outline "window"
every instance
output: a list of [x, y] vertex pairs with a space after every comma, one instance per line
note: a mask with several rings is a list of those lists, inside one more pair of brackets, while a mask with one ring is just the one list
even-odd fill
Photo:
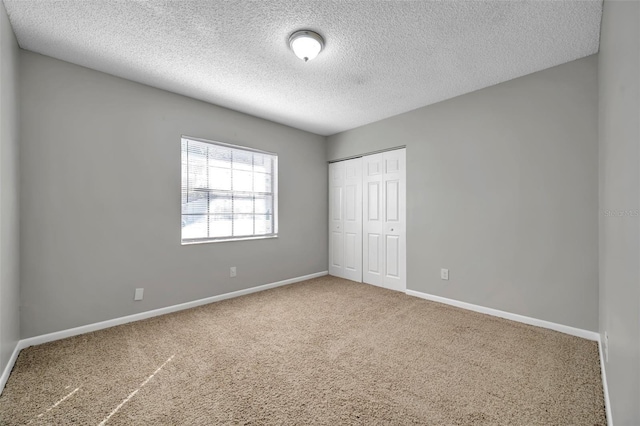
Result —
[[181, 229], [182, 243], [273, 237], [277, 235], [277, 155], [247, 148], [183, 137], [181, 143], [182, 193]]

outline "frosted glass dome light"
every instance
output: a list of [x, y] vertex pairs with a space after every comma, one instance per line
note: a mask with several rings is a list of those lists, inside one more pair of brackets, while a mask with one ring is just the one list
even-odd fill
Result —
[[296, 56], [306, 62], [315, 58], [321, 51], [324, 45], [324, 40], [320, 35], [312, 31], [304, 30], [297, 31], [292, 34], [289, 39], [289, 44]]

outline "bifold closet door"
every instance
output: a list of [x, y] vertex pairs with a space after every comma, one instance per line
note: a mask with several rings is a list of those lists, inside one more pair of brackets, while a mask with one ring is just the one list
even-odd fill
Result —
[[330, 181], [329, 194], [330, 225], [329, 230], [329, 274], [362, 283], [362, 159], [358, 158], [329, 164], [329, 177]]
[[406, 288], [406, 149], [400, 149], [363, 157], [363, 282], [403, 292]]

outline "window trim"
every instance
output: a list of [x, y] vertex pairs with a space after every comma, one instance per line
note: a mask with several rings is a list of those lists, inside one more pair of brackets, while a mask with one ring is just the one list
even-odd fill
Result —
[[[253, 148], [245, 146], [216, 141], [185, 135], [181, 135], [180, 142], [181, 152], [182, 154], [182, 143], [185, 139], [197, 142], [204, 143], [240, 150], [247, 152], [253, 152], [273, 156], [275, 160], [272, 165], [272, 176], [271, 191], [273, 203], [273, 232], [269, 234], [259, 235], [235, 236], [211, 238], [182, 239], [182, 227], [180, 230], [181, 245], [192, 245], [224, 242], [254, 240], [271, 239], [278, 238], [278, 197], [278, 154], [273, 152]], [[180, 166], [181, 172], [181, 192], [182, 190], [182, 165]], [[180, 214], [182, 220], [182, 210]]]

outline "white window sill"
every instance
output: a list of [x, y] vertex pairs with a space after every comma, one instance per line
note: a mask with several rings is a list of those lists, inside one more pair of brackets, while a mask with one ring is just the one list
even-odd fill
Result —
[[213, 243], [218, 243], [238, 241], [256, 240], [269, 239], [273, 239], [278, 238], [277, 234], [273, 235], [258, 236], [240, 237], [228, 238], [210, 239], [206, 239], [187, 241], [181, 241], [181, 245], [185, 246], [186, 245], [195, 245]]

